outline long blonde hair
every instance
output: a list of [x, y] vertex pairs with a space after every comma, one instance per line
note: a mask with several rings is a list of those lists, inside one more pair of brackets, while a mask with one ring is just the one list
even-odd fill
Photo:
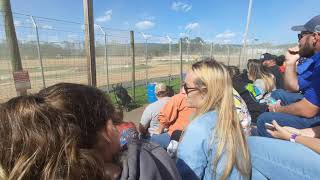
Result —
[[227, 178], [231, 172], [234, 165], [244, 177], [250, 179], [251, 175], [251, 164], [249, 152], [245, 136], [244, 135], [234, 105], [232, 81], [227, 69], [224, 65], [212, 59], [207, 59], [197, 62], [192, 65], [192, 71], [196, 77], [194, 81], [195, 86], [206, 91], [206, 95], [207, 99], [196, 113], [196, 117], [197, 117], [211, 110], [215, 110], [218, 114], [217, 122], [212, 134], [212, 143], [217, 143], [217, 150], [213, 162], [214, 168], [214, 172], [216, 171], [218, 163], [224, 153], [226, 153], [227, 159], [227, 163], [222, 176], [221, 179], [227, 179]]
[[265, 67], [262, 64], [260, 60], [255, 59], [252, 59], [248, 60], [247, 69], [248, 67], [248, 75], [250, 79], [254, 81], [258, 79], [262, 79], [264, 83], [266, 92], [272, 92], [275, 87], [275, 79], [273, 75], [267, 71]]

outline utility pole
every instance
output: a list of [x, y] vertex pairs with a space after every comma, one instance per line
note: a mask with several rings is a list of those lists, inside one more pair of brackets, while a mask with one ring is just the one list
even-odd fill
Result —
[[87, 59], [88, 77], [88, 85], [95, 86], [97, 86], [96, 75], [96, 69], [95, 50], [94, 30], [93, 15], [93, 0], [83, 0], [84, 11], [85, 25], [85, 46]]
[[[249, 27], [251, 15], [252, 3], [253, 0], [250, 0], [249, 3], [248, 13], [247, 18], [246, 31], [245, 29], [244, 39], [242, 51], [243, 51], [243, 55], [246, 56], [247, 52], [246, 48], [247, 44], [247, 38]], [[241, 56], [240, 54], [239, 63], [239, 68], [241, 68], [243, 63], [241, 63]]]
[[[1, 0], [0, 3], [0, 9], [3, 14], [4, 20], [7, 46], [8, 46], [10, 54], [10, 58], [11, 62], [12, 70], [14, 72], [23, 70], [19, 48], [16, 35], [15, 26], [14, 26], [12, 14], [10, 0]], [[25, 90], [21, 91], [17, 91], [17, 95], [24, 95], [28, 92]]]

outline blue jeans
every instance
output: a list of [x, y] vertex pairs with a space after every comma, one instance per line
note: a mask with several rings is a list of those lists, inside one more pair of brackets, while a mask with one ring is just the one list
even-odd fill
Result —
[[311, 128], [309, 127], [319, 126], [320, 124], [320, 116], [318, 115], [312, 118], [305, 118], [288, 114], [284, 113], [272, 112], [266, 112], [261, 114], [258, 118], [257, 123], [257, 132], [259, 136], [269, 137], [273, 137], [266, 131], [265, 124], [266, 123], [272, 123], [272, 120], [274, 120], [281, 126], [286, 126], [293, 127], [298, 129]]
[[[253, 180], [258, 179], [262, 179], [261, 174], [267, 178], [267, 179], [278, 180], [288, 179], [292, 180], [313, 179], [319, 179], [320, 165], [320, 155], [308, 148], [300, 144], [290, 142], [281, 140], [268, 138], [258, 137], [248, 137], [248, 143], [250, 151], [253, 170], [252, 177]], [[257, 177], [257, 171], [260, 178], [254, 178]]]
[[170, 142], [170, 135], [167, 133], [161, 133], [163, 134], [155, 135], [155, 134], [151, 136], [150, 140], [153, 142], [157, 143], [158, 144], [162, 147], [166, 149], [168, 146]]
[[281, 100], [281, 105], [288, 105], [292, 103], [294, 103], [298, 101], [299, 101], [305, 97], [302, 94], [298, 93], [293, 93], [286, 91], [282, 89], [278, 89], [274, 91], [273, 91], [271, 95], [271, 97], [272, 97], [276, 100]]

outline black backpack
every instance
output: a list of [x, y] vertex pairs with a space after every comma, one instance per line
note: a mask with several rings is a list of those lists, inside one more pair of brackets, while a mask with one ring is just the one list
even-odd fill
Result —
[[129, 105], [132, 101], [132, 99], [129, 95], [127, 90], [121, 85], [123, 84], [117, 84], [115, 88], [114, 86], [113, 88], [115, 95], [117, 103], [128, 111], [129, 111]]

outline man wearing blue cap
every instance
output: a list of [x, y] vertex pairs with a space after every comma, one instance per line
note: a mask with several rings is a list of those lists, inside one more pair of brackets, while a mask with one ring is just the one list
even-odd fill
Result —
[[[308, 128], [316, 126], [320, 126], [320, 73], [320, 15], [314, 17], [304, 25], [291, 27], [293, 31], [301, 31], [298, 35], [299, 46], [292, 48], [290, 48], [286, 54], [286, 69], [284, 77], [285, 87], [289, 90], [294, 92], [301, 91], [303, 92], [303, 98], [296, 102], [282, 106], [278, 105], [269, 105], [269, 112], [264, 113], [259, 116], [257, 124], [258, 130], [258, 135], [263, 136], [272, 137], [266, 130], [265, 123], [272, 123], [272, 120], [276, 120], [280, 126], [287, 126], [302, 129]], [[302, 67], [304, 68], [297, 68], [298, 59], [307, 58], [303, 63], [308, 63]]]

